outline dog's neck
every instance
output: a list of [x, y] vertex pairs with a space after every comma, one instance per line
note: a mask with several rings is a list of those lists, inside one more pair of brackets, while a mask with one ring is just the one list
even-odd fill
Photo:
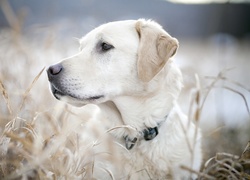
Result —
[[146, 128], [155, 128], [158, 124], [166, 119], [166, 117], [171, 110], [173, 106], [173, 102], [178, 98], [182, 85], [182, 76], [180, 70], [172, 63], [171, 63], [161, 71], [161, 73], [144, 87], [144, 91], [136, 95], [124, 96], [120, 96], [113, 99], [113, 101], [121, 115], [122, 120], [125, 125], [129, 125], [137, 131], [140, 131]]
[[[138, 133], [142, 133], [145, 129], [158, 127], [161, 123], [165, 121], [167, 116], [171, 110], [174, 102], [177, 98], [181, 89], [182, 85], [182, 77], [179, 69], [174, 66], [171, 66], [171, 71], [166, 70], [162, 72], [162, 75], [155, 79], [147, 85], [144, 92], [138, 93], [135, 95], [130, 94], [129, 96], [120, 96], [116, 97], [110, 101], [105, 103], [101, 105], [105, 112], [110, 115], [109, 119], [112, 119], [110, 128], [120, 126], [124, 126], [128, 128], [118, 128], [122, 131], [117, 131], [115, 136], [120, 137], [126, 137], [127, 135], [132, 139], [134, 137], [138, 137]], [[161, 131], [159, 128], [159, 134]]]
[[172, 104], [173, 98], [169, 97], [169, 94], [164, 94], [164, 92], [157, 92], [159, 93], [155, 95], [149, 98], [150, 97], [136, 96], [123, 96], [115, 98], [113, 101], [121, 115], [122, 120], [124, 124], [124, 125], [128, 125], [132, 127], [129, 131], [129, 135], [133, 137], [137, 136], [138, 132], [142, 132], [144, 129], [157, 127], [160, 123], [166, 119], [166, 117], [171, 109], [172, 108]]

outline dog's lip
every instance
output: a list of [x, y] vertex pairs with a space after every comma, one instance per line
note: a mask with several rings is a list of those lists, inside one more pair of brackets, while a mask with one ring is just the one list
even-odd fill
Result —
[[103, 96], [105, 95], [100, 95], [96, 96], [92, 96], [84, 99], [87, 100], [97, 100], [105, 97]]
[[52, 83], [51, 86], [51, 90], [56, 99], [60, 100], [60, 97], [58, 96], [68, 96], [77, 100], [84, 101], [93, 101], [98, 100], [105, 97], [103, 96], [105, 95], [100, 95], [92, 96], [84, 98], [75, 96], [71, 94], [65, 93], [64, 93], [55, 86]]
[[[60, 100], [59, 96], [65, 96], [66, 95], [59, 90], [58, 88], [55, 87], [53, 84], [51, 84], [51, 91], [52, 91], [52, 93], [55, 96], [56, 99]], [[58, 96], [58, 95], [60, 95]]]

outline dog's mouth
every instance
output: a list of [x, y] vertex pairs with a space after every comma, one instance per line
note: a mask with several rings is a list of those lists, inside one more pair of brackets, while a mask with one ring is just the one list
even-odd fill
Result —
[[100, 99], [104, 98], [104, 95], [98, 95], [85, 97], [81, 97], [77, 95], [70, 93], [65, 92], [61, 90], [52, 84], [51, 85], [51, 89], [52, 93], [56, 99], [61, 100], [61, 97], [69, 97], [75, 100], [84, 102], [88, 101], [86, 102], [90, 101], [88, 102], [94, 102]]
[[52, 93], [56, 99], [60, 100], [61, 95], [62, 96], [64, 96], [66, 95], [57, 89], [52, 85], [51, 84], [51, 89]]

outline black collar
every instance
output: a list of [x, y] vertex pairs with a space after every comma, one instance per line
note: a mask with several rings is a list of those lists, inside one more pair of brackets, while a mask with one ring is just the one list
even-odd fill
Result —
[[[154, 139], [158, 134], [158, 128], [157, 126], [153, 128], [148, 128], [143, 130], [142, 132], [143, 134], [143, 138], [147, 141]], [[132, 139], [131, 139], [127, 136], [124, 137], [125, 141], [125, 145], [128, 150], [132, 149], [137, 141], [139, 139], [136, 137]]]
[[[144, 140], [149, 141], [153, 139], [157, 136], [159, 132], [158, 133], [158, 129], [167, 118], [167, 115], [162, 122], [158, 123], [158, 126], [157, 126], [153, 128], [147, 128], [142, 131], [142, 133], [141, 133]], [[139, 138], [135, 137], [132, 139], [131, 139], [127, 136], [124, 137], [125, 141], [125, 145], [128, 150], [131, 150], [134, 146], [136, 143], [138, 139]]]

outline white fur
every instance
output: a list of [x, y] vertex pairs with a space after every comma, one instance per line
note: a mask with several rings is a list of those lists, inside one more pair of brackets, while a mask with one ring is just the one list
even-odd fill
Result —
[[[181, 73], [172, 60], [168, 60], [163, 68], [150, 82], [143, 82], [138, 77], [137, 64], [138, 50], [140, 41], [140, 37], [135, 27], [137, 22], [136, 20], [107, 23], [95, 29], [82, 38], [80, 42], [80, 52], [76, 55], [66, 59], [61, 62], [63, 70], [59, 80], [61, 90], [65, 95], [56, 95], [56, 97], [73, 105], [78, 106], [82, 106], [88, 104], [96, 104], [100, 109], [97, 121], [88, 122], [94, 126], [100, 126], [104, 127], [103, 131], [116, 127], [124, 126], [128, 128], [116, 128], [110, 132], [112, 135], [109, 140], [119, 143], [122, 147], [116, 149], [113, 155], [119, 158], [120, 165], [104, 164], [114, 175], [116, 179], [186, 179], [190, 177], [190, 172], [181, 169], [180, 165], [186, 166], [194, 170], [198, 171], [200, 167], [202, 157], [201, 152], [201, 135], [198, 129], [187, 118], [181, 111], [176, 102], [182, 86], [182, 77]], [[126, 150], [125, 145], [124, 137], [127, 136], [132, 139], [135, 137], [140, 137], [143, 129], [157, 126], [160, 122], [159, 133], [154, 139], [147, 141], [141, 138], [131, 150]], [[100, 52], [98, 45], [101, 42], [107, 42], [115, 47], [107, 52]], [[157, 23], [150, 21], [140, 20], [141, 22], [151, 26], [163, 32], [163, 30]], [[98, 176], [98, 171], [95, 172], [96, 177], [102, 179], [108, 178], [102, 175]], [[98, 99], [88, 99], [100, 95], [105, 97]]]

